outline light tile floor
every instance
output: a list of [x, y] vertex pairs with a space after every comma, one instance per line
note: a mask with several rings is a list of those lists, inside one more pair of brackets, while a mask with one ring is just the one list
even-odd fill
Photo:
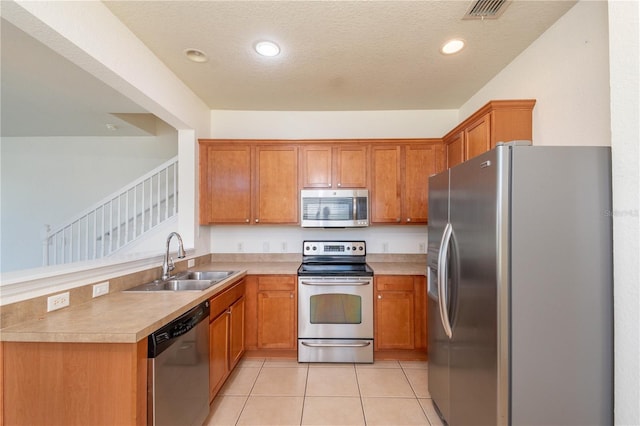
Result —
[[428, 393], [427, 380], [428, 367], [427, 362], [381, 361], [370, 364], [333, 364], [299, 363], [293, 360], [247, 358], [241, 361], [212, 403], [210, 414], [204, 425], [325, 425], [441, 425]]

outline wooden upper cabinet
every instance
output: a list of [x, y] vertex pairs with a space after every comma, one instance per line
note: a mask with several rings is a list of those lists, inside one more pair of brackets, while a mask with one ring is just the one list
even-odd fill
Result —
[[368, 147], [360, 145], [348, 145], [342, 146], [329, 144], [301, 146], [301, 167], [302, 173], [301, 182], [302, 188], [367, 188], [367, 173]]
[[432, 145], [409, 145], [405, 146], [403, 151], [404, 163], [404, 177], [402, 187], [402, 217], [405, 223], [427, 223], [428, 203], [428, 177], [444, 169], [444, 165], [437, 160], [443, 158], [442, 145], [430, 144]]
[[401, 223], [402, 212], [400, 196], [401, 164], [401, 145], [390, 145], [388, 146], [373, 146], [371, 156], [372, 181], [370, 199], [370, 207], [371, 223]]
[[371, 208], [371, 223], [399, 224], [426, 223], [428, 210], [428, 180], [429, 176], [443, 170], [445, 166], [444, 150], [441, 143], [399, 143], [395, 145], [372, 146], [371, 151], [372, 164]]
[[368, 161], [368, 146], [340, 146], [334, 147], [334, 174], [333, 181], [337, 188], [367, 188], [368, 184], [367, 173], [368, 169], [367, 165]]
[[465, 155], [465, 159], [469, 159], [481, 154], [491, 149], [490, 134], [490, 114], [488, 114], [470, 125], [465, 130], [465, 138], [466, 142], [465, 147], [466, 150]]
[[302, 188], [330, 188], [332, 184], [332, 147], [329, 145], [316, 145], [312, 146], [305, 146], [301, 147], [301, 156]]
[[242, 141], [228, 144], [204, 140], [200, 142], [200, 224], [257, 224], [261, 223], [280, 224], [298, 224], [298, 147], [294, 145], [277, 144], [271, 145], [259, 145]]
[[199, 160], [200, 168], [200, 224], [219, 223], [249, 223], [251, 215], [251, 147], [247, 145], [232, 145], [200, 144]]
[[461, 162], [481, 154], [495, 147], [498, 142], [508, 142], [514, 140], [532, 140], [532, 111], [536, 100], [498, 100], [489, 102], [457, 126], [443, 138], [447, 155], [447, 167], [452, 167]]
[[254, 223], [268, 223], [273, 224], [298, 223], [298, 211], [298, 146], [256, 146], [256, 187], [255, 202], [256, 206], [254, 218]]
[[447, 139], [444, 140], [446, 155], [446, 159], [448, 168], [452, 167], [463, 162], [464, 160], [464, 148], [465, 150], [464, 141], [464, 131], [461, 131], [452, 135]]

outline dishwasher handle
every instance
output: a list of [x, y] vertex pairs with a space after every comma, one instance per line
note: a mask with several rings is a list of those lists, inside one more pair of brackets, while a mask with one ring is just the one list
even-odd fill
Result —
[[148, 358], [155, 358], [172, 345], [174, 341], [197, 326], [201, 322], [209, 317], [209, 301], [206, 301], [201, 304], [191, 309], [161, 328], [157, 330], [148, 336]]

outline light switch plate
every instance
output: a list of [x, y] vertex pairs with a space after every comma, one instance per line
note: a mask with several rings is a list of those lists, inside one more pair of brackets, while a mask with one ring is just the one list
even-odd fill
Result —
[[187, 262], [187, 267], [190, 268], [195, 266], [195, 259], [189, 259]]

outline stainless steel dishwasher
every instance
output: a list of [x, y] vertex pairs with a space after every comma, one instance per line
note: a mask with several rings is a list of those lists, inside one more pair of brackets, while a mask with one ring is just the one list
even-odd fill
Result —
[[147, 424], [155, 426], [201, 426], [208, 415], [209, 407], [209, 302], [204, 302], [179, 317], [175, 320], [148, 336], [148, 409]]

